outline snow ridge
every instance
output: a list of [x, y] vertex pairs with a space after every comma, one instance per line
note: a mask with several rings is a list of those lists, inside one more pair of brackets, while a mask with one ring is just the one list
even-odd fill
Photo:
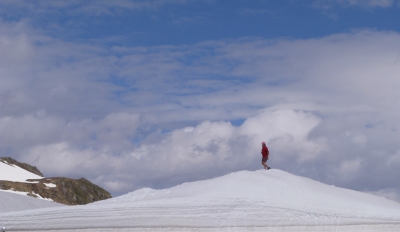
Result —
[[306, 178], [293, 175], [280, 170], [260, 170], [258, 171], [242, 171], [233, 173], [213, 179], [182, 184], [171, 188], [160, 190], [155, 190], [147, 188], [135, 191], [119, 197], [82, 206], [77, 206], [46, 208], [30, 211], [13, 212], [0, 214], [0, 225], [8, 225], [15, 229], [36, 230], [57, 230], [61, 229], [93, 231], [97, 228], [107, 228], [109, 232], [114, 230], [124, 231], [139, 231], [144, 228], [161, 230], [168, 227], [172, 231], [180, 230], [191, 231], [201, 230], [213, 232], [217, 227], [219, 231], [247, 231], [251, 228], [274, 228], [274, 231], [303, 231], [333, 231], [339, 227], [344, 231], [383, 231], [397, 231], [400, 226], [400, 204], [381, 197], [328, 185]]

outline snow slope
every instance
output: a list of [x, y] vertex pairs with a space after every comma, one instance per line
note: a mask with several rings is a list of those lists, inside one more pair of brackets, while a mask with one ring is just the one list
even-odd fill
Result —
[[40, 179], [44, 178], [38, 175], [37, 175], [15, 165], [9, 164], [5, 161], [4, 162], [6, 163], [0, 162], [0, 180], [12, 181], [15, 182], [23, 182], [30, 183], [26, 180], [28, 179]]
[[36, 209], [40, 208], [53, 207], [59, 207], [64, 206], [64, 205], [54, 202], [33, 198], [35, 197], [25, 196], [9, 192], [1, 191], [0, 191], [0, 213], [18, 211]]
[[160, 190], [143, 189], [115, 198], [82, 206], [76, 206], [49, 208], [0, 214], [0, 226], [6, 226], [14, 231], [22, 230], [37, 231], [45, 230], [54, 231], [62, 229], [70, 231], [339, 231], [400, 231], [400, 204], [381, 197], [327, 185], [307, 178], [296, 176], [280, 170], [243, 171], [208, 180], [186, 183], [172, 188]]

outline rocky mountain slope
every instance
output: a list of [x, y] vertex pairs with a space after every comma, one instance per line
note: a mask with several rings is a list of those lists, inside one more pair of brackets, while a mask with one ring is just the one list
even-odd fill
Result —
[[39, 178], [29, 179], [23, 182], [15, 181], [5, 178], [0, 178], [0, 189], [19, 192], [23, 192], [30, 196], [38, 198], [50, 199], [56, 202], [69, 205], [80, 205], [111, 198], [111, 194], [102, 188], [92, 183], [85, 178], [75, 179], [60, 177], [44, 178], [42, 173], [35, 167], [25, 163], [21, 163], [9, 157], [0, 158], [0, 163], [4, 167], [8, 167], [6, 165], [13, 167], [18, 167], [35, 174]]

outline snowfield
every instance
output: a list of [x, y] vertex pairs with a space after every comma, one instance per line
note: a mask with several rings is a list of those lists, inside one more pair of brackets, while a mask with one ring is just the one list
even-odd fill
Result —
[[[27, 196], [20, 195], [19, 194], [21, 192], [4, 191], [0, 191], [0, 213], [1, 213], [26, 210], [33, 209], [52, 207], [56, 207], [65, 206], [62, 204], [57, 203], [51, 201], [38, 199], [33, 197]], [[2, 225], [1, 223], [0, 226]]]
[[65, 206], [4, 213], [0, 213], [0, 226], [6, 226], [8, 231], [128, 231], [364, 231], [400, 231], [400, 204], [381, 197], [328, 185], [306, 178], [293, 175], [283, 171], [273, 170], [243, 171], [208, 180], [187, 183], [163, 190], [141, 189], [119, 197], [83, 206]]
[[5, 180], [10, 181], [17, 182], [34, 183], [32, 182], [28, 182], [27, 179], [42, 179], [43, 177], [30, 172], [16, 165], [8, 164], [5, 160], [4, 163], [0, 161], [0, 180]]

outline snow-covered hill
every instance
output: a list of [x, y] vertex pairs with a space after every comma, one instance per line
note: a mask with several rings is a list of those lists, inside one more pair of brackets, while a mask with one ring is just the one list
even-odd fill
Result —
[[172, 188], [160, 190], [143, 189], [115, 198], [90, 204], [85, 206], [68, 206], [7, 213], [0, 214], [0, 226], [6, 226], [14, 231], [21, 230], [56, 230], [65, 229], [69, 231], [81, 230], [88, 231], [141, 231], [146, 230], [183, 231], [314, 231], [400, 231], [400, 204], [381, 197], [327, 185], [302, 177], [296, 176], [280, 170], [241, 171], [209, 180], [187, 183]]

